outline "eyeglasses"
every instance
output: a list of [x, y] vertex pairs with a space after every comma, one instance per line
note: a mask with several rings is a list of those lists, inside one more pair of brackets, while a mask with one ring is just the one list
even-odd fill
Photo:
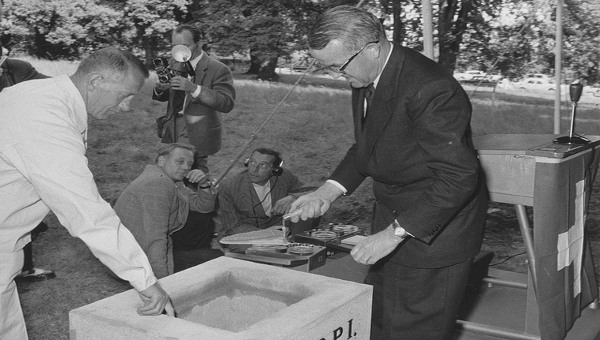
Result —
[[345, 73], [345, 70], [352, 61], [369, 45], [372, 44], [378, 44], [380, 40], [375, 40], [377, 41], [372, 41], [367, 43], [360, 49], [354, 54], [344, 63], [338, 68], [332, 65], [326, 66], [324, 65], [320, 65], [322, 70], [323, 69], [327, 69], [327, 70], [342, 74]]

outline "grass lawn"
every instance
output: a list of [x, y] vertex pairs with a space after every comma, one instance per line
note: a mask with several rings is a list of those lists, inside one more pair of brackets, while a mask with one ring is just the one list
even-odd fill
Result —
[[[306, 78], [303, 82], [311, 85], [296, 88], [259, 133], [253, 137], [259, 127], [289, 91], [297, 76], [283, 75], [280, 83], [258, 82], [244, 75], [236, 75], [237, 100], [235, 109], [224, 117], [224, 132], [223, 149], [208, 162], [213, 174], [220, 175], [233, 163], [235, 167], [239, 166], [250, 150], [244, 153], [244, 149], [265, 146], [274, 148], [282, 152], [285, 166], [291, 169], [308, 185], [320, 185], [333, 170], [352, 142], [353, 136], [350, 113], [350, 91], [343, 81], [318, 78]], [[43, 282], [19, 285], [21, 299], [31, 339], [68, 339], [68, 314], [70, 310], [128, 289], [128, 284], [116, 280], [79, 240], [72, 237], [59, 224], [53, 216], [46, 218], [51, 228], [34, 242], [34, 259], [36, 266], [56, 270], [57, 278]], [[165, 112], [165, 104], [152, 101], [150, 96], [154, 79], [150, 79], [134, 102], [134, 111], [101, 121], [90, 120], [88, 151], [89, 164], [102, 196], [112, 205], [126, 185], [138, 175], [146, 164], [152, 163], [160, 143], [156, 135], [155, 119]], [[472, 126], [475, 135], [498, 133], [552, 133], [552, 100], [534, 96], [529, 97], [479, 91], [472, 94], [473, 110]], [[526, 259], [513, 206], [491, 203], [486, 228], [484, 250], [493, 251], [496, 256], [492, 262], [497, 268], [525, 272]], [[371, 184], [368, 179], [353, 195], [339, 199], [324, 217], [323, 223], [334, 222], [357, 225], [366, 228], [369, 224], [373, 199], [370, 188]], [[589, 234], [595, 254], [600, 254], [600, 208], [597, 183], [592, 194], [589, 215]], [[578, 133], [600, 134], [597, 104], [582, 105], [578, 113]], [[75, 66], [38, 63], [32, 62], [42, 72], [53, 76], [62, 72], [71, 73]], [[568, 127], [569, 109], [564, 106], [564, 126]]]

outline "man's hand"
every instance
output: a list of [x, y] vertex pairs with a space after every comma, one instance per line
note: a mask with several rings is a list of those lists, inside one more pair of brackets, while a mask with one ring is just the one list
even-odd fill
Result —
[[391, 226], [375, 234], [368, 236], [357, 244], [352, 250], [350, 254], [354, 259], [358, 263], [370, 265], [375, 263], [392, 252], [404, 239], [395, 235]]
[[295, 201], [295, 197], [291, 195], [284, 197], [277, 201], [274, 205], [271, 210], [271, 214], [274, 215], [283, 215], [289, 212], [290, 210], [291, 204]]
[[160, 315], [165, 311], [167, 315], [171, 316], [175, 316], [174, 308], [167, 293], [161, 288], [157, 281], [157, 283], [142, 291], [137, 293], [141, 296], [140, 297], [144, 304], [143, 306], [137, 309], [138, 314], [147, 316], [152, 315]]
[[161, 93], [170, 89], [171, 88], [171, 84], [170, 83], [166, 83], [158, 82], [157, 84], [156, 82], [155, 88], [154, 88], [157, 93]]
[[291, 204], [289, 211], [290, 211], [290, 220], [295, 223], [301, 219], [304, 220], [321, 216], [329, 209], [333, 201], [343, 194], [343, 191], [335, 185], [326, 182], [314, 192], [301, 196]]
[[192, 93], [196, 90], [198, 85], [197, 85], [192, 82], [187, 78], [179, 76], [176, 76], [171, 79], [171, 88], [174, 90], [178, 90], [187, 92]]
[[208, 176], [201, 170], [197, 169], [192, 169], [194, 170], [190, 170], [187, 174], [186, 177], [190, 183], [198, 183], [199, 186], [206, 186], [210, 184], [209, 180], [210, 180]]

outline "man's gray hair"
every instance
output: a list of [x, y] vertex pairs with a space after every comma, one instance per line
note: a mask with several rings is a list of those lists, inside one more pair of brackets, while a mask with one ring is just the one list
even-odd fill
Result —
[[137, 72], [146, 79], [149, 77], [149, 71], [143, 63], [130, 52], [111, 47], [107, 47], [96, 51], [82, 61], [77, 69], [76, 73], [89, 74], [93, 72], [97, 72], [112, 80], [119, 80], [124, 78], [130, 72]]
[[378, 18], [368, 12], [359, 9], [355, 7], [343, 5], [332, 8], [323, 13], [317, 20], [309, 32], [308, 37], [308, 45], [310, 49], [319, 50], [323, 49], [332, 40], [338, 40], [342, 42], [345, 52], [352, 53], [361, 48], [366, 44], [370, 42], [386, 40], [387, 39], [384, 27]]
[[179, 143], [173, 143], [162, 147], [158, 150], [158, 154], [155, 160], [157, 162], [159, 157], [164, 156], [171, 154], [174, 150], [179, 148], [188, 150], [192, 151], [192, 154], [195, 150], [195, 147], [189, 144]]

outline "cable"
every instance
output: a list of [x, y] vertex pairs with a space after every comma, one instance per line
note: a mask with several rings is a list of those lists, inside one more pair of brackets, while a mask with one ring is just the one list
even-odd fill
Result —
[[488, 266], [490, 267], [502, 264], [503, 263], [504, 263], [510, 259], [520, 255], [526, 254], [526, 251], [524, 251], [519, 253], [511, 255], [507, 257], [501, 261], [497, 263], [491, 264], [491, 262]]
[[[256, 204], [252, 207], [254, 217], [256, 226], [259, 230], [260, 229], [258, 221], [258, 217], [255, 211], [255, 208], [263, 203], [266, 199], [271, 194], [275, 187], [278, 181], [278, 176], [275, 176], [275, 180], [273, 184], [274, 185], [270, 185], [270, 189], [268, 193]], [[252, 192], [250, 193], [251, 203], [253, 203], [253, 197]], [[273, 176], [272, 174], [268, 179], [267, 184]], [[250, 190], [254, 190], [255, 192], [255, 189], [251, 186]]]
[[265, 119], [258, 129], [253, 132], [248, 140], [243, 146], [239, 153], [233, 160], [231, 163], [217, 179], [212, 185], [217, 186], [231, 170], [237, 161], [243, 156], [250, 145], [256, 138], [258, 133], [263, 129], [266, 124], [277, 111], [283, 103], [289, 96], [308, 72], [313, 65], [317, 60], [313, 60], [302, 74], [294, 84], [283, 97], [272, 111]]
[[[317, 59], [313, 59], [305, 70], [289, 90], [265, 119], [261, 125], [251, 134], [248, 140], [243, 146], [238, 155], [234, 158], [230, 164], [216, 180], [211, 184], [216, 187], [225, 177], [232, 169], [237, 161], [243, 156], [250, 145], [256, 138], [258, 133], [263, 129], [266, 124], [277, 111], [283, 103], [289, 96], [308, 72], [315, 63]], [[354, 7], [359, 8], [367, 1], [366, 0], [362, 0]]]

